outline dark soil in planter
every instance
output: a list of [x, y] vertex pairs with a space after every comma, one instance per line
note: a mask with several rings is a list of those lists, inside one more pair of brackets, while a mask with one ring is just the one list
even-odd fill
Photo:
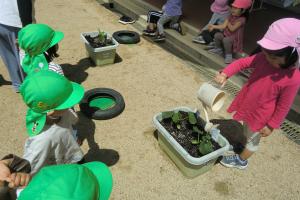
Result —
[[100, 41], [99, 36], [91, 37], [93, 36], [87, 35], [85, 36], [84, 36], [89, 43], [93, 48], [97, 48], [102, 47], [111, 46], [115, 44], [113, 42], [112, 39], [108, 38], [110, 39], [107, 39], [103, 42]]
[[[160, 122], [162, 125], [174, 138], [190, 155], [196, 158], [202, 157], [203, 155], [199, 152], [198, 145], [195, 145], [190, 142], [194, 139], [197, 139], [197, 133], [193, 132], [192, 130], [192, 126], [188, 123], [188, 119], [184, 120], [180, 122], [181, 129], [177, 129], [175, 124], [173, 123], [171, 119], [165, 119]], [[198, 120], [197, 123], [197, 127], [202, 131], [204, 131], [203, 122], [202, 122]], [[212, 140], [214, 151], [220, 148], [219, 144]], [[182, 115], [184, 118], [188, 118], [188, 114], [187, 112], [179, 111]]]

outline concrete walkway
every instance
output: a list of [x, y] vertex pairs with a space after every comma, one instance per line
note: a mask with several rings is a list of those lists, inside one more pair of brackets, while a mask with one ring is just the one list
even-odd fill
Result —
[[[59, 52], [60, 56], [56, 61], [64, 67], [66, 74], [70, 79], [82, 83], [86, 90], [98, 87], [105, 87], [112, 88], [118, 91], [124, 96], [126, 103], [125, 111], [118, 117], [107, 121], [94, 121], [81, 117], [79, 128], [86, 138], [82, 147], [87, 154], [86, 158], [90, 160], [96, 159], [104, 161], [110, 164], [114, 179], [114, 187], [111, 199], [144, 200], [162, 199], [166, 200], [209, 199], [250, 199], [300, 199], [300, 165], [299, 146], [277, 132], [269, 137], [262, 140], [259, 152], [250, 159], [250, 164], [247, 170], [243, 171], [225, 168], [218, 164], [209, 172], [194, 179], [186, 179], [159, 147], [157, 141], [153, 135], [154, 129], [151, 121], [154, 114], [181, 105], [201, 108], [196, 96], [196, 91], [203, 81], [199, 73], [186, 65], [186, 63], [155, 45], [143, 39], [136, 45], [120, 45], [117, 51], [123, 62], [103, 67], [92, 67], [89, 61], [86, 57], [84, 47], [80, 40], [80, 33], [100, 29], [111, 33], [123, 29], [132, 29], [132, 27], [119, 24], [117, 16], [104, 8], [99, 6], [95, 0], [53, 0], [51, 1], [36, 1], [37, 20], [41, 23], [45, 23], [65, 33], [65, 38], [60, 44]], [[25, 129], [25, 118], [26, 108], [19, 95], [14, 93], [9, 85], [2, 85], [0, 89], [0, 130], [0, 158], [8, 153], [22, 155], [24, 141], [27, 137]], [[9, 79], [5, 68], [1, 62], [0, 72], [6, 80]], [[224, 110], [217, 115], [223, 118], [231, 118]], [[225, 106], [228, 106], [231, 100], [230, 96]]]

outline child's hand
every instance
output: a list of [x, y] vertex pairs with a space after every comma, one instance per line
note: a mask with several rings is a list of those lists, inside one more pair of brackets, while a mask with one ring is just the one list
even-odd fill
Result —
[[10, 180], [10, 174], [11, 176], [10, 170], [5, 162], [1, 161], [0, 162], [0, 181], [5, 181], [9, 182]]
[[221, 87], [223, 87], [226, 83], [228, 77], [227, 76], [225, 73], [221, 72], [222, 73], [218, 73], [215, 78], [214, 80], [218, 83], [222, 85]]
[[11, 179], [8, 186], [11, 188], [22, 187], [26, 187], [28, 184], [31, 178], [30, 174], [24, 173], [20, 173], [19, 172], [11, 174], [10, 179]]
[[259, 131], [262, 137], [266, 137], [270, 135], [272, 132], [273, 130], [274, 129], [268, 126], [266, 126]]
[[208, 26], [208, 30], [209, 32], [213, 31], [215, 27], [213, 26], [215, 25], [209, 24]]

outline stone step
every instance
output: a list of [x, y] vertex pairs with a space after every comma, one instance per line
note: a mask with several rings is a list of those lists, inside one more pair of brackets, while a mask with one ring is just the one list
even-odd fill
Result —
[[[131, 17], [133, 17], [136, 19], [141, 15], [147, 15], [148, 11], [152, 10], [156, 10], [158, 11], [162, 9], [160, 8], [158, 8], [144, 1], [140, 0], [109, 0], [112, 1], [114, 3], [115, 7], [115, 9]], [[185, 28], [186, 27], [188, 33], [189, 33], [192, 35], [196, 35], [200, 32], [196, 28], [184, 22], [182, 22], [182, 24]]]

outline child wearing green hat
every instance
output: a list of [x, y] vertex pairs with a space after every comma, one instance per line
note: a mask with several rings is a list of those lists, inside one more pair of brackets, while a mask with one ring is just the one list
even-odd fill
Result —
[[113, 183], [112, 179], [112, 175], [108, 167], [104, 164], [100, 162], [90, 162], [82, 165], [76, 164], [69, 164], [52, 166], [44, 167], [40, 172], [36, 174], [30, 182], [28, 186], [20, 193], [18, 200], [69, 200], [73, 199], [82, 200], [108, 200], [110, 196], [112, 189]]
[[20, 88], [20, 92], [26, 105], [29, 107], [26, 116], [26, 126], [29, 137], [26, 141], [25, 146], [25, 150], [23, 158], [29, 161], [32, 169], [30, 173], [34, 174], [40, 170], [43, 166], [55, 164], [76, 163], [82, 160], [83, 154], [79, 146], [72, 135], [72, 125], [75, 124], [78, 118], [75, 112], [70, 108], [77, 104], [82, 98], [84, 94], [84, 90], [81, 85], [69, 81], [63, 76], [49, 70], [41, 70], [27, 76]]
[[18, 44], [21, 49], [20, 54], [20, 61], [24, 71], [27, 75], [33, 72], [36, 72], [42, 69], [45, 70], [51, 70], [63, 75], [63, 71], [60, 66], [52, 62], [53, 58], [58, 57], [57, 51], [58, 49], [58, 43], [63, 39], [64, 35], [62, 32], [53, 30], [52, 28], [45, 24], [29, 24], [20, 30], [18, 34]]

